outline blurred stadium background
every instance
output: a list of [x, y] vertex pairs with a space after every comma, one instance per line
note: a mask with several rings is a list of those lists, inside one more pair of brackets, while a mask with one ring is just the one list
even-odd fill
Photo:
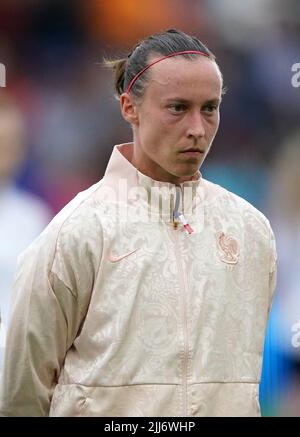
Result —
[[[111, 74], [101, 65], [103, 56], [125, 56], [136, 41], [151, 33], [175, 27], [199, 37], [217, 56], [228, 90], [221, 107], [221, 126], [210, 154], [202, 169], [203, 177], [222, 185], [245, 198], [268, 216], [276, 233], [279, 258], [278, 284], [266, 337], [260, 398], [263, 416], [300, 416], [300, 334], [300, 261], [300, 89], [292, 86], [292, 64], [300, 62], [300, 2], [296, 0], [171, 0], [23, 0], [0, 0], [0, 62], [6, 66], [6, 88], [0, 88], [0, 286], [1, 307], [7, 304], [17, 253], [33, 239], [55, 214], [76, 194], [101, 179], [114, 144], [132, 140], [130, 128], [121, 118], [118, 104], [113, 95]], [[5, 327], [3, 322], [1, 348], [2, 352]], [[4, 323], [8, 315], [1, 313]]]

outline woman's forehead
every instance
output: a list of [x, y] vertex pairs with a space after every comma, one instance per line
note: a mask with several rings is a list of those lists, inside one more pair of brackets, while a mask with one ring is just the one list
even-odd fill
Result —
[[209, 59], [199, 57], [199, 59], [191, 60], [180, 57], [176, 59], [171, 58], [163, 61], [155, 65], [149, 69], [149, 79], [148, 88], [154, 92], [163, 93], [163, 96], [175, 91], [180, 92], [194, 92], [194, 90], [207, 89], [218, 96], [221, 92], [222, 88], [222, 77], [219, 69], [216, 63]]

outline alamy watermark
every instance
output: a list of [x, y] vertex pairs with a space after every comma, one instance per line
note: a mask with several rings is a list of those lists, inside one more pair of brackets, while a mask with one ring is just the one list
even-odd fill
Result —
[[4, 64], [2, 63], [0, 63], [0, 87], [6, 87], [6, 68]]
[[299, 348], [300, 346], [300, 319], [299, 321], [293, 324], [291, 328], [291, 331], [294, 333], [291, 339], [291, 343], [294, 348]]
[[300, 63], [294, 63], [291, 68], [291, 71], [294, 73], [291, 79], [291, 83], [293, 87], [297, 88], [300, 87]]
[[104, 204], [107, 202], [114, 207], [114, 215], [120, 222], [159, 222], [167, 219], [168, 221], [173, 218], [173, 214], [177, 212], [184, 215], [185, 219], [189, 220], [195, 213], [196, 204], [202, 199], [203, 202], [204, 196], [203, 187], [184, 186], [170, 189], [168, 186], [155, 186], [145, 187], [141, 185], [128, 187], [127, 183], [127, 179], [121, 179], [114, 185], [102, 185], [99, 197], [99, 202]]

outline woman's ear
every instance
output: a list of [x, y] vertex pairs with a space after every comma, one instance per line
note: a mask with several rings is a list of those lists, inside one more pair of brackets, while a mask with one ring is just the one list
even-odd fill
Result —
[[138, 109], [133, 97], [133, 96], [127, 93], [123, 93], [120, 97], [120, 105], [123, 118], [131, 124], [133, 124], [137, 125], [139, 120], [138, 115]]

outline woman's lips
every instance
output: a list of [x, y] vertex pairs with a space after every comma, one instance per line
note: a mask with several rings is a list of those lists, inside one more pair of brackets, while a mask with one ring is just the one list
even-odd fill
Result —
[[190, 150], [182, 151], [179, 153], [182, 154], [187, 157], [191, 157], [198, 158], [202, 155], [203, 155], [204, 152], [199, 150], [198, 150], [188, 149]]

